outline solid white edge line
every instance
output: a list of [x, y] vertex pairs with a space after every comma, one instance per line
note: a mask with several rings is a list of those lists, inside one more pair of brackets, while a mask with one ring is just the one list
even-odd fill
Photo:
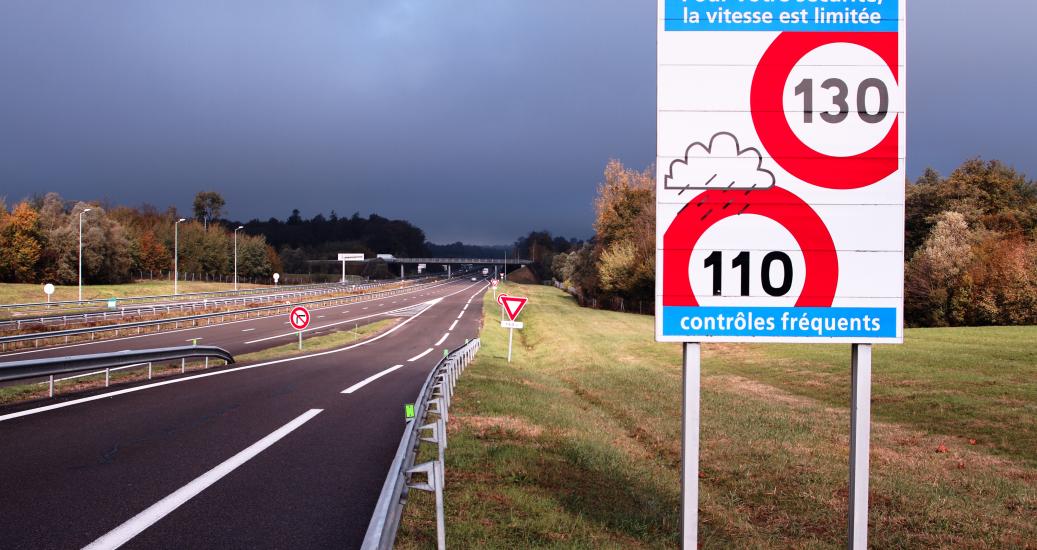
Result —
[[408, 362], [413, 362], [419, 360], [433, 351], [434, 351], [434, 348], [429, 348], [417, 356], [416, 356], [409, 359]]
[[453, 331], [458, 323], [459, 321], [460, 320], [455, 320], [452, 324], [448, 330], [451, 331]]
[[[114, 391], [83, 398], [43, 406], [0, 416], [0, 422], [79, 404], [167, 385], [246, 370], [333, 354], [351, 350], [377, 341], [400, 329], [430, 309], [430, 306], [387, 331], [363, 342], [342, 348], [301, 356], [293, 357], [256, 364], [188, 376]], [[432, 301], [434, 306], [446, 298], [467, 290], [469, 286], [450, 294]]]
[[342, 391], [341, 394], [351, 394], [372, 382], [405, 366], [401, 364], [387, 369], [369, 377], [360, 382], [357, 383]]
[[450, 335], [450, 332], [446, 332], [434, 345], [434, 346], [438, 346], [442, 344]]
[[114, 549], [118, 548], [230, 473], [274, 444], [322, 412], [322, 409], [311, 409], [265, 437], [190, 482], [141, 512], [85, 547], [84, 550]]
[[464, 311], [462, 311], [457, 317], [457, 319], [461, 319], [464, 314]]

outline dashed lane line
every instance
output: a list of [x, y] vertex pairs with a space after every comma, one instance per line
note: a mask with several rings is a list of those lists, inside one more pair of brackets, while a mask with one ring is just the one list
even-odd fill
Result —
[[341, 394], [351, 394], [362, 388], [368, 384], [380, 378], [404, 367], [404, 365], [400, 364], [387, 369], [380, 372], [367, 378], [362, 381], [357, 383], [342, 391]]

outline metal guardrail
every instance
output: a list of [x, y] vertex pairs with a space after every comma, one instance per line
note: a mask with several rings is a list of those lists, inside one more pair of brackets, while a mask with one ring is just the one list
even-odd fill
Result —
[[181, 323], [192, 323], [196, 326], [198, 321], [217, 318], [234, 317], [244, 315], [247, 319], [250, 314], [266, 311], [289, 310], [293, 307], [301, 305], [348, 303], [413, 292], [428, 287], [436, 282], [427, 283], [379, 292], [336, 297], [289, 304], [279, 304], [254, 308], [222, 312], [216, 312], [197, 315], [110, 325], [6, 336], [0, 337], [0, 351], [7, 351], [7, 345], [19, 342], [34, 341], [38, 347], [39, 341], [58, 338], [65, 338], [90, 334], [114, 331], [118, 337], [120, 331], [137, 329], [137, 335], [142, 328], [172, 324], [178, 329]]
[[[173, 295], [161, 295], [117, 297], [117, 301], [128, 302], [138, 302], [168, 300], [173, 301], [184, 299], [190, 300], [210, 296], [216, 297], [232, 295], [243, 296], [286, 290], [297, 291], [334, 285], [340, 285], [340, 282], [305, 285], [298, 285], [275, 287], [266, 286], [258, 288], [190, 293], [181, 293]], [[111, 298], [99, 298], [79, 301], [60, 301], [27, 303], [5, 304], [0, 305], [0, 309], [50, 308], [63, 307], [86, 307], [91, 304], [100, 305], [106, 304]]]
[[[415, 407], [415, 418], [408, 422], [378, 500], [361, 548], [365, 550], [388, 550], [393, 547], [403, 510], [410, 489], [435, 492], [437, 523], [437, 543], [440, 550], [445, 550], [445, 523], [443, 506], [444, 466], [444, 452], [447, 446], [446, 425], [449, 419], [449, 406], [458, 377], [474, 358], [481, 345], [480, 339], [474, 339], [442, 359], [432, 371], [419, 392]], [[432, 461], [414, 465], [421, 441], [432, 443], [438, 446], [438, 458]], [[436, 415], [435, 421], [423, 425], [428, 414]], [[411, 478], [422, 474], [425, 480], [416, 482]]]
[[225, 307], [239, 303], [243, 306], [249, 303], [267, 303], [275, 301], [347, 291], [362, 291], [398, 282], [364, 284], [336, 283], [306, 287], [296, 287], [280, 292], [270, 289], [245, 295], [237, 295], [227, 298], [197, 301], [171, 302], [125, 308], [60, 315], [16, 319], [0, 321], [0, 329], [19, 330], [26, 326], [40, 325], [45, 326], [60, 326], [66, 329], [69, 324], [86, 324], [92, 322], [105, 322], [112, 318], [124, 320], [128, 316], [154, 315], [162, 313], [170, 313], [174, 310], [181, 311]]
[[138, 350], [26, 360], [0, 363], [0, 382], [4, 382], [49, 377], [49, 396], [54, 397], [55, 375], [89, 373], [85, 375], [72, 376], [63, 380], [96, 374], [105, 374], [105, 387], [110, 386], [110, 372], [131, 367], [148, 366], [148, 379], [152, 378], [152, 364], [163, 363], [180, 360], [182, 373], [186, 371], [186, 359], [205, 359], [205, 366], [209, 366], [209, 359], [219, 359], [230, 365], [235, 362], [234, 357], [227, 351], [221, 348], [212, 346], [184, 346], [179, 347], [144, 350]]

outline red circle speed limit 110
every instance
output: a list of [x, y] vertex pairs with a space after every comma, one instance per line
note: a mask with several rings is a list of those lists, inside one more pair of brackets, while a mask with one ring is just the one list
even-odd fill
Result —
[[310, 313], [306, 307], [299, 306], [292, 309], [290, 313], [290, 325], [297, 330], [303, 330], [307, 328], [310, 322]]
[[[843, 156], [822, 153], [809, 145], [795, 131], [787, 118], [784, 97], [787, 82], [801, 59], [818, 49], [834, 44], [847, 44], [860, 47], [877, 55], [899, 82], [898, 33], [849, 33], [829, 32], [807, 33], [785, 32], [777, 37], [760, 60], [751, 87], [751, 104], [753, 123], [763, 145], [774, 160], [792, 175], [810, 184], [824, 188], [844, 190], [863, 188], [876, 183], [896, 172], [899, 165], [899, 117], [894, 119], [888, 132], [877, 144], [861, 153]], [[879, 79], [869, 78], [851, 92], [846, 83], [834, 78], [823, 85], [836, 89], [840, 111], [836, 114], [819, 112], [818, 120], [837, 121], [849, 120], [849, 95], [858, 98], [860, 104], [867, 98], [886, 93], [885, 107], [873, 114], [862, 104], [854, 108], [867, 123], [886, 118], [890, 91], [878, 85], [883, 84]], [[795, 89], [807, 98], [811, 97], [812, 88], [806, 86]], [[815, 112], [809, 101], [805, 108], [808, 119]]]

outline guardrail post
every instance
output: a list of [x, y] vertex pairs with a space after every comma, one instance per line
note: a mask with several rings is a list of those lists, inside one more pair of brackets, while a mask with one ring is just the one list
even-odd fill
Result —
[[445, 522], [442, 487], [438, 482], [439, 475], [438, 470], [442, 467], [437, 464], [437, 460], [417, 465], [407, 470], [406, 474], [409, 476], [422, 473], [426, 475], [426, 483], [407, 483], [409, 488], [421, 490], [435, 493], [437, 524], [437, 546], [438, 550], [446, 550], [445, 535]]

